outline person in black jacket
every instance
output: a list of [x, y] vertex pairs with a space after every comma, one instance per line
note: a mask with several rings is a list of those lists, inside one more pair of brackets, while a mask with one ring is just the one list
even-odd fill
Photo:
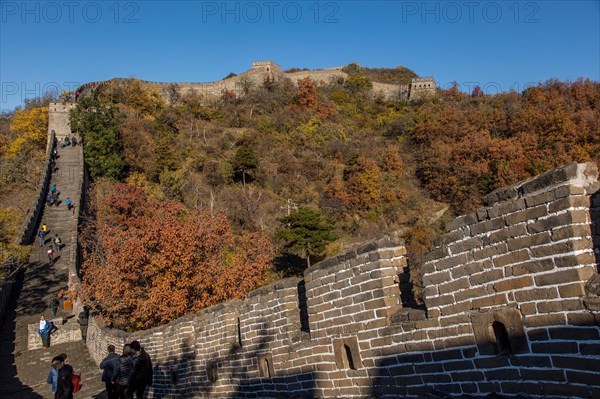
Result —
[[125, 344], [123, 350], [122, 356], [119, 358], [120, 363], [112, 377], [111, 382], [117, 385], [118, 397], [120, 399], [131, 399], [132, 397], [129, 387], [134, 365], [134, 351], [129, 344]]
[[73, 399], [73, 389], [72, 380], [73, 368], [68, 364], [64, 364], [64, 358], [60, 356], [57, 356], [52, 359], [51, 366], [56, 369], [58, 373], [57, 380], [57, 387], [54, 398], [57, 399]]
[[120, 359], [119, 354], [115, 353], [115, 349], [116, 349], [114, 345], [108, 345], [108, 353], [107, 357], [103, 359], [99, 366], [103, 370], [102, 377], [102, 381], [105, 382], [106, 390], [108, 395], [108, 399], [118, 399], [118, 385], [112, 383], [113, 376], [115, 375], [120, 365]]
[[138, 341], [134, 341], [130, 344], [135, 353], [135, 359], [133, 371], [129, 383], [129, 390], [131, 394], [135, 393], [135, 399], [142, 399], [144, 395], [144, 392], [147, 386], [151, 386], [153, 381], [153, 372], [151, 358]]

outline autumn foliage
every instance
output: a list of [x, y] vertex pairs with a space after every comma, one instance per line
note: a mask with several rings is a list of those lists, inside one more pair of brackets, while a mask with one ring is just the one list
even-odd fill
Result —
[[97, 198], [96, 221], [87, 226], [83, 235], [84, 262], [82, 266], [83, 281], [82, 286], [87, 298], [105, 319], [117, 327], [128, 330], [142, 329], [165, 323], [184, 315], [232, 298], [242, 298], [246, 293], [264, 283], [268, 277], [270, 260], [273, 255], [270, 243], [262, 235], [246, 233], [236, 237], [226, 216], [220, 211], [212, 217], [208, 211], [191, 211], [176, 201], [150, 199], [143, 190], [127, 184], [118, 184], [104, 189], [105, 193]]

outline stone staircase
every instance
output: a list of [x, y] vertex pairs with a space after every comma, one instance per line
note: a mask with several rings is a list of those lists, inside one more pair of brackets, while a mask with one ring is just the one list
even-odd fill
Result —
[[[83, 168], [82, 146], [59, 148], [57, 163], [58, 170], [51, 175], [51, 184], [56, 184], [60, 202], [58, 206], [44, 206], [41, 223], [46, 224], [49, 230], [45, 245], [41, 248], [37, 237], [34, 243], [29, 266], [20, 277], [0, 334], [0, 399], [28, 399], [53, 398], [50, 385], [46, 383], [52, 357], [65, 352], [68, 356], [67, 362], [73, 366], [76, 372], [81, 373], [84, 386], [75, 398], [92, 398], [103, 399], [107, 396], [101, 378], [101, 371], [90, 356], [80, 336], [75, 314], [71, 311], [62, 311], [62, 304], [56, 317], [53, 317], [48, 305], [61, 289], [67, 288], [69, 271], [73, 272], [76, 255], [77, 216], [81, 187], [81, 175]], [[59, 330], [55, 334], [49, 348], [43, 348], [36, 332], [40, 314], [45, 314], [46, 318], [54, 320]], [[46, 252], [56, 233], [62, 239], [63, 246], [54, 263], [49, 264]], [[66, 208], [64, 202], [67, 197], [71, 197], [76, 206], [74, 211]]]

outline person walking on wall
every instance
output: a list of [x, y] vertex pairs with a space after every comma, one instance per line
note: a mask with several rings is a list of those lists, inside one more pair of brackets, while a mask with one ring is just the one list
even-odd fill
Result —
[[102, 361], [99, 366], [103, 371], [102, 376], [102, 381], [105, 382], [106, 390], [108, 394], [108, 399], [118, 399], [118, 384], [114, 384], [112, 381], [119, 367], [120, 363], [120, 359], [119, 354], [115, 353], [115, 349], [116, 349], [114, 345], [109, 345], [107, 349], [108, 349], [108, 354]]
[[55, 356], [52, 360], [51, 366], [56, 369], [58, 374], [57, 377], [57, 387], [54, 398], [57, 399], [73, 399], [73, 389], [72, 380], [73, 368], [70, 364], [65, 364], [64, 358], [60, 356]]
[[120, 399], [132, 399], [132, 395], [128, 388], [134, 365], [134, 357], [135, 351], [131, 348], [130, 344], [124, 344], [122, 355], [119, 360], [119, 365], [115, 373], [112, 378], [112, 383], [117, 385], [118, 397]]
[[54, 260], [54, 254], [53, 245], [50, 245], [47, 251], [48, 258], [49, 262], [49, 264], [52, 264]]
[[56, 233], [54, 237], [54, 243], [58, 252], [60, 253], [62, 247], [62, 243], [61, 239], [57, 233]]
[[52, 312], [53, 317], [56, 317], [57, 311], [60, 303], [58, 299], [57, 298], [53, 298], [50, 302], [50, 308]]
[[80, 312], [78, 316], [78, 320], [77, 320], [80, 326], [80, 329], [83, 342], [86, 343], [87, 332], [89, 319], [89, 308], [86, 306], [84, 306], [82, 311]]
[[135, 359], [133, 371], [130, 380], [129, 389], [131, 394], [135, 394], [135, 399], [142, 399], [144, 395], [144, 392], [147, 386], [152, 386], [153, 380], [153, 372], [151, 358], [142, 346], [139, 341], [134, 341], [130, 344], [135, 353]]
[[44, 233], [43, 229], [40, 229], [38, 233], [39, 240], [40, 246], [41, 247], [43, 247], [45, 243], [45, 231]]

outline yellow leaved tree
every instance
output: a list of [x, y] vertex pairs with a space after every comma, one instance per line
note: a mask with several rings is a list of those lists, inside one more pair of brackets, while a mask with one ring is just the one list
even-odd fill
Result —
[[14, 157], [23, 152], [26, 152], [38, 148], [44, 148], [47, 141], [48, 117], [48, 107], [42, 107], [38, 108], [23, 109], [16, 112], [10, 125], [10, 129], [16, 133], [16, 138], [8, 144], [4, 152], [7, 157]]

